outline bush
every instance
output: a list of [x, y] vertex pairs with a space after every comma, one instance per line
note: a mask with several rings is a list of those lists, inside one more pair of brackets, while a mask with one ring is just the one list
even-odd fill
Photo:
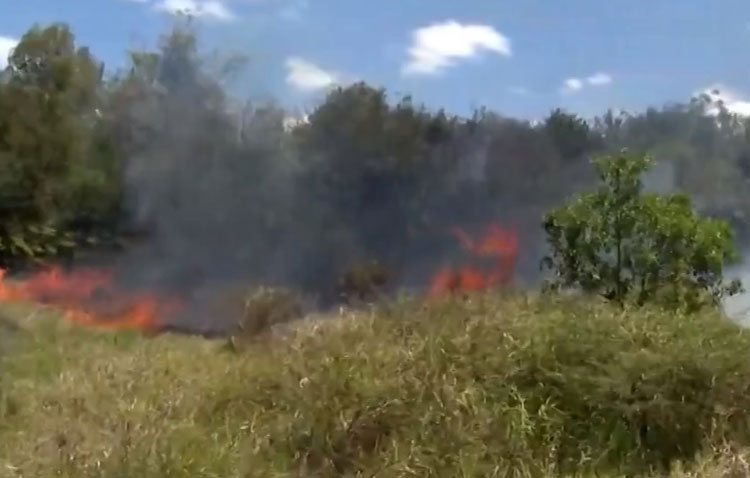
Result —
[[727, 222], [700, 217], [694, 212], [688, 197], [682, 194], [662, 195], [642, 193], [641, 174], [651, 166], [651, 159], [646, 156], [623, 154], [601, 157], [593, 162], [602, 184], [597, 191], [580, 194], [566, 204], [551, 211], [544, 218], [543, 223], [551, 253], [542, 263], [555, 274], [548, 285], [553, 289], [566, 288], [579, 288], [586, 292], [595, 293], [620, 304], [631, 301], [641, 305], [651, 302], [669, 307], [694, 311], [708, 304], [717, 304], [722, 297], [742, 291], [738, 280], [727, 284], [722, 280], [723, 265], [736, 261], [739, 256], [734, 244], [731, 230]]

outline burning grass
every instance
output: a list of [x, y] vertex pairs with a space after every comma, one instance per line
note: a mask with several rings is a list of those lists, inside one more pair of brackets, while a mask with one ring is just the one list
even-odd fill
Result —
[[748, 476], [748, 455], [741, 451], [750, 444], [747, 415], [750, 405], [750, 336], [715, 315], [680, 317], [652, 310], [620, 311], [604, 305], [565, 299], [550, 301], [509, 294], [442, 301], [426, 307], [418, 303], [393, 305], [331, 319], [307, 319], [282, 335], [259, 341], [240, 354], [226, 352], [223, 341], [164, 335], [148, 340], [129, 330], [112, 332], [77, 327], [46, 310], [15, 304], [4, 309], [17, 326], [15, 348], [3, 358], [0, 388], [0, 476], [49, 477], [109, 477], [434, 476], [634, 476], [670, 464], [673, 476]]
[[433, 277], [429, 288], [428, 297], [434, 300], [456, 292], [475, 292], [508, 285], [512, 279], [519, 251], [518, 236], [514, 230], [503, 226], [497, 223], [490, 223], [482, 232], [475, 242], [464, 229], [454, 227], [448, 231], [456, 238], [469, 259], [476, 261], [491, 261], [491, 267], [480, 267], [471, 263], [465, 263], [455, 267], [444, 267], [437, 271]]
[[145, 332], [156, 332], [162, 327], [161, 320], [180, 309], [180, 302], [174, 299], [167, 299], [146, 293], [126, 292], [115, 286], [111, 272], [102, 269], [80, 268], [67, 272], [56, 265], [34, 274], [22, 280], [7, 280], [4, 270], [0, 269], [0, 302], [36, 302], [51, 306], [63, 312], [65, 320], [82, 326], [116, 329], [133, 329]]
[[[21, 278], [8, 278], [4, 270], [0, 269], [0, 303], [36, 302], [50, 306], [60, 311], [68, 322], [89, 327], [113, 329], [131, 329], [150, 334], [179, 329], [168, 320], [183, 311], [186, 303], [175, 297], [166, 297], [149, 292], [126, 290], [117, 284], [110, 270], [81, 267], [65, 270], [55, 264]], [[434, 273], [427, 297], [433, 300], [457, 293], [476, 292], [508, 285], [512, 279], [518, 252], [518, 239], [515, 231], [492, 222], [475, 242], [462, 228], [455, 227], [447, 231], [455, 237], [470, 260], [492, 261], [492, 266], [482, 268], [470, 263], [463, 263], [454, 267], [443, 267]], [[227, 330], [223, 332], [246, 337], [260, 335], [274, 325], [296, 319], [303, 314], [294, 291], [261, 288], [249, 291], [247, 297], [242, 297], [237, 330]], [[337, 288], [341, 300], [346, 303], [360, 305], [384, 299], [383, 289], [391, 277], [391, 271], [375, 260], [351, 266], [340, 278]]]

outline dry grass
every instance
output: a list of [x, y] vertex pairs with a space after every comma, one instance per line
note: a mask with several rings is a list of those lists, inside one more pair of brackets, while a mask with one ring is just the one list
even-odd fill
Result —
[[705, 477], [748, 477], [750, 456], [742, 452], [750, 443], [746, 411], [750, 409], [750, 337], [713, 314], [682, 318], [653, 310], [623, 312], [601, 305], [568, 299], [540, 300], [519, 295], [510, 297], [486, 296], [425, 307], [406, 303], [331, 319], [302, 321], [290, 333], [256, 342], [241, 353], [228, 353], [223, 343], [169, 335], [147, 340], [129, 332], [113, 334], [70, 328], [48, 312], [22, 306], [4, 310], [19, 327], [0, 361], [0, 477], [331, 477], [642, 476], [646, 474]]

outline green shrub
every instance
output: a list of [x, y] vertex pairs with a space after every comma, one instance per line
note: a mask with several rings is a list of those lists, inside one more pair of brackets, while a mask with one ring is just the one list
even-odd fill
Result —
[[742, 288], [740, 281], [723, 282], [723, 266], [739, 259], [728, 222], [699, 217], [694, 211], [688, 197], [682, 194], [664, 195], [642, 193], [641, 174], [651, 166], [651, 160], [647, 156], [623, 154], [598, 158], [593, 162], [602, 185], [596, 191], [580, 194], [564, 205], [554, 209], [545, 216], [543, 223], [551, 253], [542, 263], [555, 274], [548, 284], [552, 289], [575, 288], [597, 294], [621, 304], [630, 301], [638, 304], [655, 303], [674, 309], [693, 311], [710, 304], [718, 304], [722, 297], [740, 292]]

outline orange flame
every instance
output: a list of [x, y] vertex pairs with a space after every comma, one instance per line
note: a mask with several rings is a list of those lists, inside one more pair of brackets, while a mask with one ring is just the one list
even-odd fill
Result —
[[455, 292], [481, 291], [489, 288], [508, 284], [512, 278], [518, 254], [519, 247], [517, 234], [514, 230], [504, 228], [498, 224], [494, 223], [488, 226], [478, 240], [474, 241], [463, 229], [456, 227], [452, 228], [448, 231], [457, 238], [464, 250], [475, 257], [484, 259], [489, 258], [496, 259], [495, 266], [490, 272], [473, 266], [465, 265], [455, 269], [447, 267], [441, 268], [432, 278], [427, 298], [433, 299]]
[[0, 268], [0, 302], [17, 302], [32, 301], [50, 305], [63, 311], [65, 317], [68, 321], [79, 325], [117, 329], [135, 329], [147, 332], [157, 332], [161, 326], [160, 319], [166, 315], [175, 312], [180, 304], [174, 300], [163, 301], [146, 294], [126, 294], [116, 291], [112, 284], [110, 272], [96, 269], [84, 268], [65, 273], [58, 267], [53, 267], [32, 276], [28, 280], [12, 281], [5, 280], [5, 271]]

